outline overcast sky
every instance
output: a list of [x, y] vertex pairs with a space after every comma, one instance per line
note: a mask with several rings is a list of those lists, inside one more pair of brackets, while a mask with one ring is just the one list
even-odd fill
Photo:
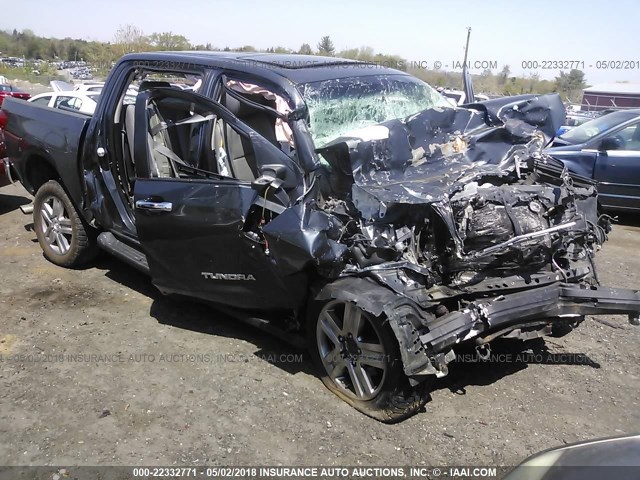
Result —
[[[504, 0], [448, 0], [439, 2], [424, 0], [323, 0], [319, 1], [289, 0], [96, 0], [22, 0], [3, 3], [0, 28], [6, 30], [29, 28], [40, 36], [81, 38], [89, 40], [111, 41], [118, 26], [128, 23], [140, 27], [145, 34], [168, 31], [186, 36], [192, 43], [203, 44], [210, 43], [219, 48], [252, 45], [258, 48], [280, 46], [298, 49], [302, 43], [309, 43], [314, 49], [322, 35], [330, 35], [337, 50], [370, 45], [378, 52], [399, 55], [411, 61], [426, 62], [431, 68], [436, 60], [445, 66], [462, 59], [467, 26], [472, 28], [469, 58], [473, 61], [495, 61], [499, 70], [507, 63], [514, 75], [538, 71], [542, 79], [559, 75], [557, 69], [523, 69], [522, 61], [542, 62], [548, 60], [585, 62], [583, 69], [590, 84], [619, 81], [640, 82], [640, 56], [638, 35], [640, 14], [640, 0], [614, 0], [592, 3], [573, 0], [534, 0], [527, 2]], [[597, 61], [626, 60], [635, 62], [632, 69], [596, 69]]]

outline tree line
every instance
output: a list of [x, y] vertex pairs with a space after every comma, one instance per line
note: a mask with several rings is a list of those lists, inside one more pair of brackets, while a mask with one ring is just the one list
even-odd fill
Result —
[[[337, 51], [329, 35], [322, 37], [314, 47], [308, 43], [303, 43], [298, 50], [275, 45], [263, 51], [249, 44], [235, 47], [225, 46], [221, 48], [210, 43], [202, 44], [191, 43], [187, 37], [171, 32], [157, 32], [147, 35], [139, 28], [133, 25], [122, 25], [117, 30], [111, 42], [101, 42], [67, 38], [61, 39], [40, 37], [30, 30], [0, 31], [0, 55], [54, 61], [86, 61], [105, 71], [122, 55], [135, 52], [155, 50], [214, 50], [249, 52], [291, 53], [295, 54], [333, 56], [386, 65], [405, 70], [433, 85], [457, 89], [462, 87], [462, 72], [414, 68], [401, 56], [381, 53], [368, 46]], [[586, 85], [584, 72], [574, 69], [569, 72], [562, 72], [553, 80], [543, 80], [534, 72], [521, 76], [512, 75], [510, 67], [506, 64], [499, 73], [488, 70], [473, 76], [475, 91], [491, 95], [511, 95], [527, 93], [540, 94], [558, 92], [564, 100], [579, 101], [583, 89]]]

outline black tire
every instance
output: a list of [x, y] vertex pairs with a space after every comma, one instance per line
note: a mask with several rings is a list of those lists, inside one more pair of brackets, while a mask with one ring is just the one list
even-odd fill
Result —
[[[385, 317], [377, 317], [367, 313], [352, 303], [335, 300], [324, 302], [315, 302], [309, 309], [307, 327], [308, 349], [322, 381], [327, 388], [347, 403], [366, 415], [384, 423], [396, 423], [413, 415], [422, 409], [429, 397], [428, 386], [431, 382], [425, 382], [412, 387], [404, 373], [398, 343]], [[359, 310], [369, 324], [354, 343], [343, 334], [342, 351], [352, 360], [340, 358], [347, 363], [352, 363], [352, 369], [359, 365], [362, 370], [368, 369], [369, 385], [376, 388], [365, 396], [359, 395], [356, 391], [353, 380], [349, 383], [353, 376], [347, 368], [343, 379], [339, 378], [333, 379], [321, 357], [333, 359], [336, 355], [326, 354], [325, 342], [328, 338], [319, 323], [329, 309], [344, 309], [346, 305]], [[387, 362], [382, 375], [373, 367], [358, 363], [366, 357], [377, 360], [374, 355], [361, 353], [352, 356], [347, 350], [356, 345], [374, 345], [370, 342], [374, 335], [378, 336], [379, 344], [385, 351], [379, 355]], [[334, 345], [334, 350], [342, 347]]]
[[[78, 214], [65, 191], [57, 181], [51, 180], [42, 185], [35, 194], [33, 217], [36, 235], [45, 257], [54, 264], [69, 268], [78, 267], [94, 258], [98, 252], [96, 233]], [[53, 213], [53, 206], [58, 207], [58, 212]], [[53, 223], [57, 227], [51, 227], [53, 218]]]

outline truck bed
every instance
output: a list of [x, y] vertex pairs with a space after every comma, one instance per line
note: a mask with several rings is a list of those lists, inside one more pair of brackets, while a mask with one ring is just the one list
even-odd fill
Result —
[[27, 164], [38, 156], [52, 165], [59, 173], [73, 201], [81, 204], [81, 175], [78, 157], [82, 147], [85, 134], [91, 117], [86, 115], [66, 110], [50, 108], [19, 100], [7, 98], [1, 108], [7, 113], [8, 120], [5, 135], [8, 156], [20, 180], [30, 193], [35, 194], [30, 178], [26, 175]]

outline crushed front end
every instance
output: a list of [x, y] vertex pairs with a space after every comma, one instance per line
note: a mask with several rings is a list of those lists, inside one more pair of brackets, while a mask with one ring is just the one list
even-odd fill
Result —
[[355, 303], [375, 315], [385, 314], [400, 344], [405, 373], [415, 383], [430, 375], [447, 375], [447, 363], [455, 358], [453, 346], [471, 341], [486, 353], [486, 344], [497, 337], [528, 338], [572, 329], [584, 319], [584, 315], [622, 313], [636, 321], [640, 310], [640, 295], [635, 291], [600, 287], [593, 258], [611, 230], [608, 216], [598, 216], [596, 186], [588, 179], [571, 177], [563, 165], [543, 153], [563, 108], [557, 95], [491, 102], [468, 109], [427, 110], [406, 119], [391, 121], [334, 141], [320, 151], [328, 164], [320, 202], [306, 207], [327, 214], [331, 227], [322, 230], [333, 247], [324, 251], [332, 253], [316, 263], [335, 275], [320, 294], [319, 298], [341, 298]]

